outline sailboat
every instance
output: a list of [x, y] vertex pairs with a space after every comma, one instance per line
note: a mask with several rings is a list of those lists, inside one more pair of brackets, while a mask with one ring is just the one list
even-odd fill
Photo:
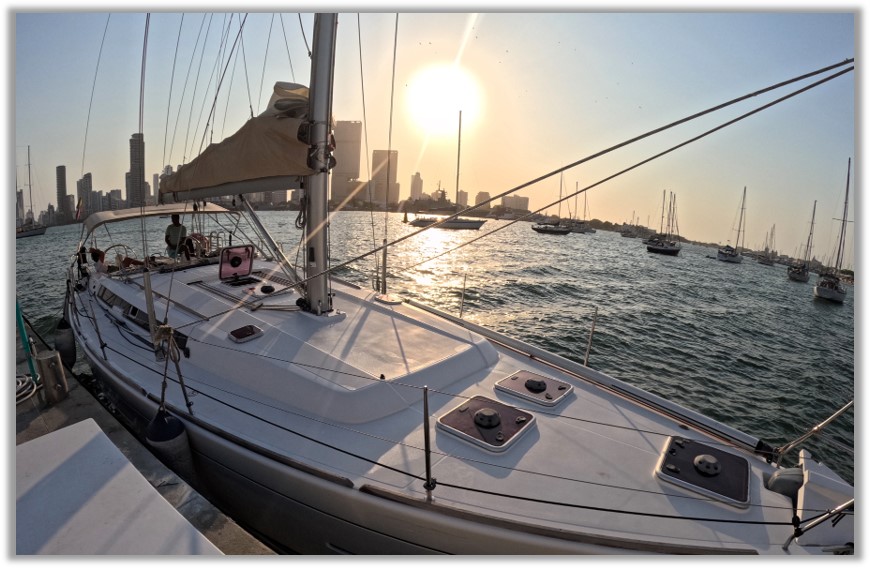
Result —
[[849, 183], [851, 164], [851, 158], [849, 158], [847, 169], [846, 191], [845, 196], [843, 213], [838, 238], [838, 243], [836, 256], [834, 267], [826, 270], [821, 273], [814, 288], [814, 297], [817, 298], [837, 303], [843, 303], [847, 295], [846, 288], [841, 278], [841, 272], [845, 248], [845, 241], [848, 213], [848, 205]]
[[804, 249], [804, 257], [802, 262], [795, 262], [788, 267], [787, 276], [791, 280], [804, 283], [809, 281], [809, 262], [811, 258], [813, 235], [814, 220], [817, 202], [815, 200], [811, 220], [810, 229], [806, 245]]
[[[583, 234], [593, 234], [597, 231], [588, 224], [588, 214], [587, 193], [584, 191], [584, 212], [582, 220], [572, 219], [570, 224], [571, 232]], [[576, 206], [576, 193], [579, 189], [579, 182], [576, 182], [575, 187], [575, 212], [578, 208]]]
[[[485, 222], [485, 219], [475, 219], [456, 217], [449, 219], [442, 217], [427, 215], [425, 216], [418, 216], [407, 222], [414, 227], [428, 227], [437, 224], [437, 228], [450, 229], [463, 229], [476, 230], [480, 229]], [[456, 198], [456, 213], [460, 213], [461, 207], [459, 204], [459, 175], [460, 171], [461, 137], [462, 113], [460, 110], [459, 115], [459, 124], [457, 154]]]
[[557, 219], [555, 222], [543, 222], [532, 225], [532, 229], [536, 232], [545, 234], [560, 235], [566, 235], [572, 232], [572, 227], [568, 224], [563, 224], [561, 221], [562, 184], [562, 176], [560, 176], [559, 197]]
[[667, 214], [667, 223], [664, 222], [664, 205], [665, 195], [663, 190], [663, 202], [662, 206], [663, 214], [662, 226], [660, 228], [659, 234], [646, 239], [646, 243], [647, 251], [653, 253], [674, 256], [678, 255], [681, 249], [681, 244], [676, 238], [678, 234], [676, 214], [676, 196], [672, 193], [668, 203]]
[[32, 186], [31, 179], [30, 146], [27, 147], [28, 155], [28, 186], [30, 206], [30, 216], [25, 216], [25, 218], [20, 224], [16, 223], [16, 239], [21, 238], [41, 235], [45, 233], [47, 227], [35, 222], [33, 217]]
[[757, 262], [764, 265], [772, 266], [774, 265], [775, 243], [775, 223], [769, 232], [765, 234], [764, 250], [762, 254], [757, 257]]
[[[329, 264], [328, 180], [337, 13], [315, 16], [310, 87], [277, 84], [270, 112], [251, 118], [239, 132], [282, 141], [277, 163], [268, 172], [244, 170], [251, 162], [264, 163], [261, 150], [251, 157], [233, 134], [161, 181], [162, 205], [94, 213], [85, 220], [79, 248], [99, 237], [108, 261], [137, 232], [103, 231], [111, 223], [141, 223], [141, 218], [176, 214], [206, 238], [189, 258], [149, 257], [149, 264], [96, 274], [80, 254], [70, 262], [64, 313], [79, 346], [116, 409], [153, 448], [232, 518], [278, 549], [306, 553], [411, 554], [829, 554], [854, 548], [853, 487], [803, 448], [791, 468], [782, 460], [797, 443], [778, 447], [584, 365], [417, 302], [379, 290], [368, 290], [332, 276]], [[306, 191], [302, 266], [292, 266], [258, 219], [245, 194], [295, 184]], [[231, 212], [203, 199], [233, 194], [243, 209]]]
[[729, 263], [742, 263], [743, 257], [740, 252], [741, 244], [741, 235], [745, 233], [744, 226], [746, 187], [744, 187], [743, 195], [740, 207], [739, 220], [737, 232], [737, 236], [734, 248], [730, 244], [717, 250], [717, 259]]

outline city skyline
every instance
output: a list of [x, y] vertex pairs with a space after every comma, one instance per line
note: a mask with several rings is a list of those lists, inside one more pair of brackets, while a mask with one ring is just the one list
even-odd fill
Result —
[[[648, 130], [767, 86], [855, 56], [854, 14], [831, 7], [828, 12], [569, 13], [398, 14], [340, 14], [334, 114], [337, 120], [364, 121], [366, 143], [360, 158], [369, 163], [373, 149], [396, 150], [400, 156], [397, 175], [402, 199], [409, 197], [412, 176], [419, 171], [430, 194], [439, 181], [452, 200], [455, 190], [459, 110], [463, 110], [460, 190], [496, 195]], [[818, 201], [816, 228], [818, 257], [829, 255], [842, 209], [847, 159], [855, 157], [854, 74], [849, 74], [589, 191], [590, 216], [615, 223], [636, 220], [655, 227], [663, 188], [679, 195], [681, 235], [693, 240], [724, 243], [734, 238], [733, 227], [743, 186], [747, 186], [747, 247], [756, 248], [775, 223], [779, 250], [792, 256], [806, 239], [813, 201]], [[34, 208], [43, 210], [56, 190], [51, 182], [57, 165], [67, 165], [68, 184], [90, 170], [99, 189], [124, 188], [123, 148], [137, 124], [144, 14], [122, 13], [15, 14], [15, 147], [30, 144], [34, 152]], [[182, 83], [189, 78], [192, 95], [195, 72], [187, 72], [194, 44], [179, 43], [177, 71], [172, 72], [179, 29], [193, 34], [208, 22], [202, 14], [152, 14], [145, 87], [146, 178], [166, 164], [188, 162], [200, 146], [231, 135], [248, 114], [261, 112], [274, 81], [289, 80], [307, 84], [307, 58], [296, 15], [248, 14], [244, 37], [250, 67], [255, 56], [264, 60], [250, 73], [250, 94], [219, 99], [211, 130], [166, 126], [179, 115], [197, 125], [190, 99], [180, 104]], [[659, 145], [643, 143], [565, 171], [565, 188], [583, 187], [781, 95], [774, 95], [754, 98], [720, 119], [704, 119], [696, 130], [678, 128]], [[48, 77], [67, 83], [64, 122], [38, 124], [50, 91]], [[529, 196], [532, 211], [558, 199], [558, 173], [518, 193]], [[209, 24], [233, 38], [241, 15], [220, 15]], [[106, 49], [99, 73], [94, 71], [104, 30], [110, 50]], [[472, 98], [450, 102], [453, 91], [474, 91]], [[100, 134], [114, 114], [112, 138]], [[94, 117], [86, 120], [92, 86]], [[392, 68], [393, 38], [401, 47]], [[111, 99], [101, 94], [111, 76]], [[310, 14], [301, 14], [302, 23], [310, 30]], [[167, 98], [172, 77], [178, 92]], [[359, 97], [363, 77], [366, 108]], [[245, 85], [239, 73], [232, 84]]]

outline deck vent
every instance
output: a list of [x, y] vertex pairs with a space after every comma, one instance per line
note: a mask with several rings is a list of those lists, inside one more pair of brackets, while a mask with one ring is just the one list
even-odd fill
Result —
[[749, 503], [749, 464], [745, 458], [699, 442], [678, 437], [670, 437], [657, 466], [656, 473], [661, 479], [726, 503], [740, 507], [746, 507]]
[[523, 433], [530, 429], [534, 422], [534, 416], [522, 410], [482, 396], [476, 396], [464, 402], [450, 411], [438, 418], [437, 426], [465, 441], [495, 452], [502, 452], [515, 443]]
[[520, 370], [497, 382], [494, 388], [542, 405], [551, 407], [558, 404], [573, 391], [573, 386], [560, 380], [540, 375], [524, 370]]

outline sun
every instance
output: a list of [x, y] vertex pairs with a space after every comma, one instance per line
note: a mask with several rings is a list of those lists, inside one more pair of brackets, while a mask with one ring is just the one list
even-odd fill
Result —
[[410, 118], [425, 135], [432, 137], [456, 136], [458, 131], [459, 112], [461, 111], [463, 129], [474, 124], [480, 115], [482, 102], [481, 90], [477, 81], [471, 73], [456, 64], [440, 64], [418, 70], [410, 79], [407, 90], [406, 107]]

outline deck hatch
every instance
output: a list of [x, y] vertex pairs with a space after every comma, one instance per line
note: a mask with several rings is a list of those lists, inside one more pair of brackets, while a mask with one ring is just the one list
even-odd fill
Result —
[[561, 403], [573, 390], [573, 386], [563, 381], [541, 375], [524, 370], [520, 370], [496, 383], [495, 388], [502, 391], [539, 404], [551, 407]]
[[746, 459], [709, 445], [679, 437], [670, 437], [657, 466], [656, 473], [661, 479], [732, 505], [746, 507], [749, 503], [749, 465]]
[[530, 429], [534, 421], [534, 416], [522, 410], [482, 396], [474, 396], [440, 417], [437, 422], [437, 426], [465, 441], [495, 452], [502, 452], [515, 443], [523, 433]]

